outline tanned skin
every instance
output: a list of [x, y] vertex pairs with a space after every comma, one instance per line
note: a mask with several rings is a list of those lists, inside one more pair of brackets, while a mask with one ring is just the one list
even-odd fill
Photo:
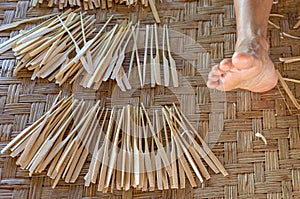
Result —
[[273, 2], [273, 0], [234, 0], [234, 5], [236, 14], [237, 28], [237, 42], [235, 48], [235, 52], [231, 59], [225, 59], [220, 62], [220, 64], [213, 66], [209, 74], [207, 84], [208, 87], [223, 91], [227, 91], [238, 88], [249, 90], [255, 92], [264, 92], [270, 90], [276, 86], [278, 78], [273, 64], [269, 57], [268, 52], [269, 48], [267, 40], [267, 29], [269, 16]]

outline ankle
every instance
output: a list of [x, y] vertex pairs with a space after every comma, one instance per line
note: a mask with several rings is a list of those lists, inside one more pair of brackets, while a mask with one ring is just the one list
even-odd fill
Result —
[[246, 37], [242, 36], [238, 37], [237, 40], [235, 47], [235, 51], [237, 52], [241, 51], [238, 49], [245, 48], [262, 48], [267, 51], [269, 50], [269, 45], [267, 40], [266, 37], [265, 37], [258, 35], [251, 35]]

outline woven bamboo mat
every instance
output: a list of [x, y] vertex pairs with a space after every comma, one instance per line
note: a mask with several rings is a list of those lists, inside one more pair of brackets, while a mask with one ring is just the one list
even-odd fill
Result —
[[[12, 74], [15, 63], [14, 56], [10, 51], [0, 56], [0, 150], [24, 128], [42, 116], [44, 112], [48, 110], [59, 91], [63, 91], [63, 95], [68, 95], [73, 92], [79, 98], [92, 101], [96, 99], [102, 99], [103, 105], [108, 106], [130, 103], [135, 104], [143, 101], [147, 106], [152, 107], [176, 102], [187, 115], [190, 120], [211, 146], [213, 151], [224, 165], [229, 173], [229, 177], [213, 174], [211, 179], [193, 189], [189, 185], [183, 190], [171, 190], [148, 192], [138, 192], [134, 190], [123, 192], [117, 191], [105, 194], [96, 191], [97, 186], [84, 187], [83, 173], [74, 184], [59, 183], [55, 189], [51, 188], [52, 181], [43, 173], [28, 178], [28, 172], [16, 167], [15, 160], [4, 154], [0, 154], [0, 198], [73, 198], [216, 198], [277, 198], [300, 198], [300, 138], [299, 131], [300, 121], [299, 112], [290, 101], [280, 86], [266, 93], [258, 94], [239, 90], [226, 93], [226, 98], [222, 98], [225, 94], [220, 92], [210, 91], [205, 87], [205, 82], [201, 75], [206, 76], [211, 65], [223, 59], [232, 55], [236, 38], [233, 2], [228, 0], [168, 1], [156, 3], [161, 19], [170, 19], [170, 27], [190, 37], [171, 38], [172, 44], [179, 52], [174, 55], [180, 74], [180, 88], [172, 89], [162, 87], [139, 89], [129, 93], [123, 93], [114, 88], [115, 82], [105, 83], [98, 92], [81, 88], [76, 83], [72, 86], [68, 84], [58, 87], [55, 83], [40, 79], [33, 81], [29, 80], [32, 73], [22, 69], [16, 78]], [[299, 63], [288, 64], [284, 65], [279, 61], [279, 57], [300, 56], [300, 41], [288, 38], [281, 38], [280, 31], [294, 35], [300, 35], [299, 29], [293, 30], [293, 26], [297, 23], [297, 18], [300, 14], [299, 0], [281, 0], [273, 8], [272, 13], [282, 14], [285, 18], [271, 17], [272, 22], [279, 26], [280, 30], [270, 26], [268, 31], [271, 57], [279, 71], [286, 77], [300, 79], [300, 70]], [[59, 11], [54, 8], [48, 8], [44, 5], [28, 11], [29, 1], [0, 1], [0, 24], [6, 24], [23, 19]], [[118, 20], [129, 17], [134, 21], [140, 20], [142, 24], [155, 22], [149, 8], [145, 10], [139, 7], [129, 9], [124, 6], [118, 6], [107, 12], [100, 10], [90, 12], [95, 14], [100, 24], [105, 20], [108, 14], [115, 13]], [[0, 32], [0, 43], [13, 36], [22, 28], [29, 28], [34, 24], [27, 24], [8, 31]], [[300, 84], [288, 83], [296, 98], [300, 100]], [[254, 135], [258, 131], [266, 137], [267, 145], [259, 138]], [[197, 44], [190, 42], [191, 39], [198, 42]], [[89, 167], [85, 165], [83, 172]]]

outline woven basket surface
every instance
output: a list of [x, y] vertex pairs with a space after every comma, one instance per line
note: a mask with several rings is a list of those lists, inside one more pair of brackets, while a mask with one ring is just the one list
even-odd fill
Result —
[[[81, 88], [76, 83], [72, 85], [64, 84], [61, 88], [53, 82], [41, 79], [30, 81], [32, 72], [23, 69], [17, 76], [13, 76], [12, 72], [15, 65], [15, 58], [11, 50], [0, 56], [0, 150], [24, 128], [41, 117], [50, 107], [56, 95], [61, 91], [67, 96], [74, 92], [76, 97], [92, 101], [96, 99], [101, 99], [104, 106], [109, 106], [129, 103], [136, 104], [143, 101], [149, 108], [176, 102], [212, 148], [215, 154], [224, 165], [230, 175], [224, 178], [221, 174], [212, 174], [212, 178], [195, 188], [191, 188], [187, 183], [186, 189], [143, 192], [132, 190], [127, 192], [117, 191], [106, 193], [97, 192], [97, 186], [85, 187], [83, 177], [87, 167], [88, 163], [77, 181], [73, 184], [67, 184], [62, 181], [53, 189], [51, 188], [52, 180], [43, 173], [29, 177], [28, 172], [16, 166], [16, 159], [11, 158], [6, 154], [0, 154], [0, 198], [36, 199], [41, 198], [151, 198], [224, 198], [228, 199], [243, 198], [266, 198], [270, 199], [293, 198], [300, 198], [300, 136], [299, 132], [300, 122], [299, 111], [291, 103], [281, 86], [277, 86], [271, 91], [259, 94], [241, 90], [237, 90], [224, 93], [208, 90], [205, 85], [205, 79], [212, 65], [232, 56], [236, 39], [235, 18], [232, 0], [201, 0], [193, 1], [171, 0], [163, 0], [163, 2], [157, 1], [156, 5], [162, 21], [168, 21], [171, 29], [183, 33], [184, 37], [171, 37], [171, 45], [178, 50], [174, 55], [180, 75], [180, 87], [175, 89], [158, 86], [154, 88], [137, 89], [133, 92], [122, 93], [115, 89], [115, 82], [110, 81], [102, 85], [100, 90], [96, 92]], [[280, 0], [272, 9], [272, 13], [281, 14], [283, 18], [271, 17], [271, 21], [280, 27], [280, 30], [270, 25], [268, 31], [268, 41], [270, 45], [270, 55], [276, 67], [284, 77], [300, 79], [300, 70], [299, 63], [288, 64], [284, 65], [279, 61], [279, 57], [300, 56], [300, 40], [285, 37], [281, 38], [281, 31], [294, 35], [300, 36], [300, 29], [293, 29], [300, 15], [300, 9], [299, 0]], [[5, 0], [0, 0], [0, 24], [6, 24], [23, 19], [47, 14], [59, 11], [55, 8], [49, 8], [45, 5], [29, 10], [29, 1]], [[125, 6], [115, 6], [110, 11], [100, 10], [89, 12], [96, 15], [97, 21], [102, 24], [108, 15], [115, 14], [115, 21], [129, 17], [135, 22], [139, 20], [141, 24], [155, 23], [150, 8], [143, 8], [138, 6], [129, 9]], [[25, 24], [11, 30], [0, 32], [0, 43], [17, 34], [20, 29], [29, 28], [35, 23]], [[300, 84], [287, 82], [289, 87], [297, 99], [300, 99]], [[259, 138], [254, 135], [258, 132], [262, 133], [267, 141], [267, 145]], [[213, 99], [209, 97], [210, 91], [216, 96], [220, 95], [220, 99]]]

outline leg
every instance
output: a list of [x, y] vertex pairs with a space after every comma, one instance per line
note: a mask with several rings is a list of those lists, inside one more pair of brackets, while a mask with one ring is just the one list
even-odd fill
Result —
[[234, 4], [236, 13], [237, 27], [237, 41], [234, 54], [232, 59], [225, 59], [219, 64], [213, 67], [210, 73], [209, 73], [207, 85], [210, 88], [217, 88], [215, 89], [226, 91], [238, 88], [246, 89], [255, 92], [263, 92], [272, 89], [277, 83], [277, 75], [273, 64], [268, 55], [268, 44], [266, 40], [269, 14], [272, 6], [273, 0], [234, 0]]

